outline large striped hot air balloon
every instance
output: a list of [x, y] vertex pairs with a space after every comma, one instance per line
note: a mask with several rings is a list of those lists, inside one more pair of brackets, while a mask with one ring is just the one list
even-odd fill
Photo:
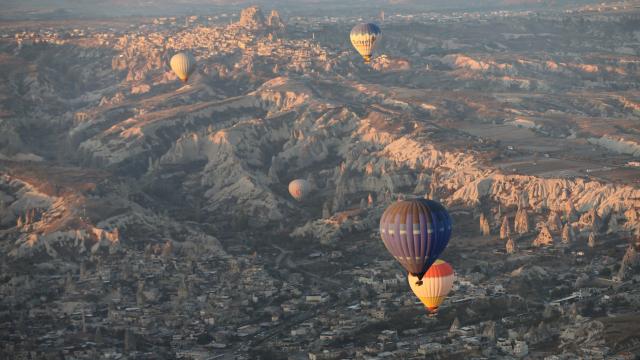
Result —
[[422, 284], [418, 285], [419, 282], [416, 276], [409, 274], [408, 279], [409, 284], [414, 293], [424, 305], [430, 313], [435, 313], [451, 290], [455, 277], [453, 269], [448, 263], [438, 258], [425, 274], [422, 280]]
[[173, 71], [183, 82], [187, 82], [188, 78], [192, 74], [196, 67], [196, 62], [194, 57], [188, 52], [180, 52], [172, 57], [170, 60], [170, 66]]
[[380, 221], [380, 234], [386, 248], [403, 267], [420, 281], [431, 265], [437, 260], [448, 244], [452, 229], [452, 220], [446, 209], [436, 201], [424, 199], [415, 199], [395, 202], [388, 207], [383, 214]]
[[371, 57], [377, 41], [380, 37], [382, 33], [379, 27], [372, 23], [364, 23], [355, 26], [351, 31], [350, 38], [352, 43], [355, 48], [364, 59], [365, 63], [370, 63]]
[[297, 179], [292, 181], [291, 181], [288, 188], [290, 193], [296, 200], [301, 201], [307, 196], [311, 189], [311, 186], [307, 180], [301, 179]]

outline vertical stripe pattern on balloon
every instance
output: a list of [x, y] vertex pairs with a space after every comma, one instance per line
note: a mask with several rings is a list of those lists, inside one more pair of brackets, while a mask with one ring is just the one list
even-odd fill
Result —
[[444, 207], [434, 200], [417, 199], [408, 201], [399, 201], [389, 206], [384, 213], [380, 221], [380, 232], [384, 245], [391, 254], [408, 272], [421, 277], [437, 259], [444, 250], [448, 243], [451, 234], [452, 224], [450, 216]]

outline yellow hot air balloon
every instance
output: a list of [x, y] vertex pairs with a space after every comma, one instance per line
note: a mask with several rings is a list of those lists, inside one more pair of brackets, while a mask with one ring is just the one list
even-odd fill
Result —
[[310, 191], [311, 187], [308, 181], [303, 179], [297, 179], [292, 181], [291, 181], [288, 188], [290, 193], [296, 200], [300, 201], [306, 197]]
[[175, 55], [171, 58], [170, 63], [171, 68], [174, 72], [183, 82], [187, 82], [188, 78], [192, 74], [196, 67], [196, 62], [194, 58], [190, 53], [186, 52], [182, 52]]
[[448, 263], [442, 260], [438, 259], [429, 269], [424, 276], [421, 285], [417, 276], [409, 274], [408, 279], [409, 284], [414, 293], [425, 306], [430, 313], [435, 313], [451, 290], [455, 277], [453, 269]]
[[364, 59], [366, 64], [370, 63], [371, 58], [376, 42], [381, 37], [381, 30], [377, 25], [370, 23], [364, 23], [355, 26], [351, 31], [350, 38], [352, 43], [355, 48]]

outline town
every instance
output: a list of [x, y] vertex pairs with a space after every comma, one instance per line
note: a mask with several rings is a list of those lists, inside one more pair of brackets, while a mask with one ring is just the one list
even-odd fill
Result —
[[[380, 11], [376, 18], [386, 38], [369, 68], [362, 64], [348, 42], [348, 30], [362, 20], [349, 14], [281, 17], [278, 11], [255, 6], [219, 14], [52, 22], [35, 27], [27, 22], [0, 22], [0, 127], [0, 267], [0, 356], [13, 359], [408, 359], [438, 358], [635, 359], [640, 353], [640, 169], [637, 165], [640, 148], [640, 32], [640, 6], [632, 2], [614, 2], [556, 10]], [[429, 314], [408, 287], [406, 271], [386, 252], [378, 226], [386, 206], [414, 196], [443, 202], [454, 220], [453, 237], [442, 256], [456, 270], [453, 290], [436, 314]], [[180, 83], [167, 62], [178, 51], [191, 51], [199, 66], [187, 83]], [[297, 203], [286, 191], [286, 183], [300, 177], [314, 186], [310, 197]]]

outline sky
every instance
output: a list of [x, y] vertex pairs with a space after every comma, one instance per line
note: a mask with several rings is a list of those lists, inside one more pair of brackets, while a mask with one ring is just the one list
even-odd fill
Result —
[[120, 16], [159, 16], [196, 14], [200, 13], [208, 15], [221, 11], [237, 10], [250, 5], [261, 5], [266, 11], [274, 8], [283, 13], [295, 13], [300, 15], [315, 14], [331, 15], [332, 13], [339, 14], [347, 7], [354, 11], [371, 9], [407, 11], [504, 9], [519, 7], [532, 7], [542, 9], [551, 6], [564, 6], [568, 4], [599, 2], [584, 0], [351, 0], [347, 1], [341, 0], [0, 0], [2, 8], [0, 19], [5, 20], [20, 19], [98, 18]]

